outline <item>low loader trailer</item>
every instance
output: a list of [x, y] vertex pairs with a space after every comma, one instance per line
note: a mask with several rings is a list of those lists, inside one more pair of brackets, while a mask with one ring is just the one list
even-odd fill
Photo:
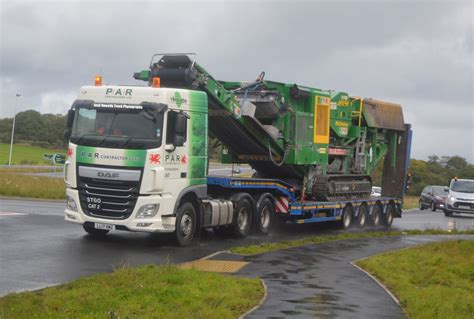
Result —
[[[267, 234], [276, 223], [311, 223], [337, 221], [344, 227], [373, 225], [389, 227], [395, 217], [401, 217], [409, 158], [412, 132], [409, 124], [404, 123], [402, 109], [397, 104], [351, 96], [344, 93], [264, 80], [264, 72], [254, 82], [227, 82], [215, 80], [207, 71], [195, 62], [192, 54], [162, 54], [153, 56], [149, 69], [134, 74], [135, 79], [147, 81], [149, 86], [125, 86], [103, 85], [101, 77], [96, 77], [95, 86], [84, 86], [68, 113], [65, 136], [69, 144], [64, 173], [67, 197], [65, 220], [82, 225], [86, 232], [94, 236], [104, 236], [111, 230], [174, 233], [178, 244], [183, 246], [192, 244], [200, 229], [207, 228], [244, 237], [252, 231]], [[209, 175], [208, 142], [210, 135], [223, 144], [222, 163], [248, 163], [256, 173], [250, 178]], [[377, 165], [383, 163], [382, 197], [370, 197], [372, 182], [370, 175]]]

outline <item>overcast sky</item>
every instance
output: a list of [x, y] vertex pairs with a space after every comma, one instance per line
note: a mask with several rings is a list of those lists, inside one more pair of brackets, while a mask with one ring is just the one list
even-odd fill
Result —
[[347, 92], [351, 95], [378, 98], [402, 104], [406, 122], [413, 123], [414, 137], [412, 157], [425, 160], [430, 154], [463, 156], [474, 164], [473, 41], [474, 6], [472, 1], [248, 1], [192, 1], [36, 1], [0, 0], [0, 118], [13, 116], [16, 92], [20, 94], [18, 110], [35, 109], [43, 113], [65, 113], [78, 94], [80, 85], [91, 85], [95, 75], [101, 72], [107, 84], [142, 84], [132, 79], [133, 72], [146, 68], [153, 52], [197, 52], [199, 63], [220, 80], [253, 80], [264, 69], [267, 79]]

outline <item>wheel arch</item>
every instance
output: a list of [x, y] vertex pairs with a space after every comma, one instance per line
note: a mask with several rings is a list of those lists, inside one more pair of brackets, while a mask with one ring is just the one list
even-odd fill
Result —
[[194, 206], [196, 213], [196, 218], [197, 222], [196, 229], [199, 230], [202, 224], [202, 215], [201, 206], [199, 203], [199, 199], [205, 198], [207, 195], [207, 185], [193, 185], [195, 186], [190, 186], [182, 190], [178, 196], [175, 205], [173, 215], [176, 216], [178, 208], [185, 202], [190, 202]]

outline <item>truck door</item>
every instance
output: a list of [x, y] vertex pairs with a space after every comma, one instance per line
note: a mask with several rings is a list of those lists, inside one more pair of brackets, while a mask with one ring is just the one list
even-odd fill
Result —
[[185, 181], [188, 177], [187, 175], [188, 157], [188, 150], [187, 131], [188, 120], [184, 114], [176, 111], [170, 110], [167, 114], [166, 139], [164, 164], [165, 168], [165, 180], [173, 180], [173, 184], [177, 180], [181, 180]]

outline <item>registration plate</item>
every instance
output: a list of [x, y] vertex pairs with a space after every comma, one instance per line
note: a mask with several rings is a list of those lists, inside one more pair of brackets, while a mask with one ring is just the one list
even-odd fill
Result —
[[95, 229], [108, 230], [115, 230], [115, 225], [99, 223], [94, 223], [94, 227]]
[[463, 206], [459, 205], [458, 207], [461, 209], [470, 209], [470, 206]]

